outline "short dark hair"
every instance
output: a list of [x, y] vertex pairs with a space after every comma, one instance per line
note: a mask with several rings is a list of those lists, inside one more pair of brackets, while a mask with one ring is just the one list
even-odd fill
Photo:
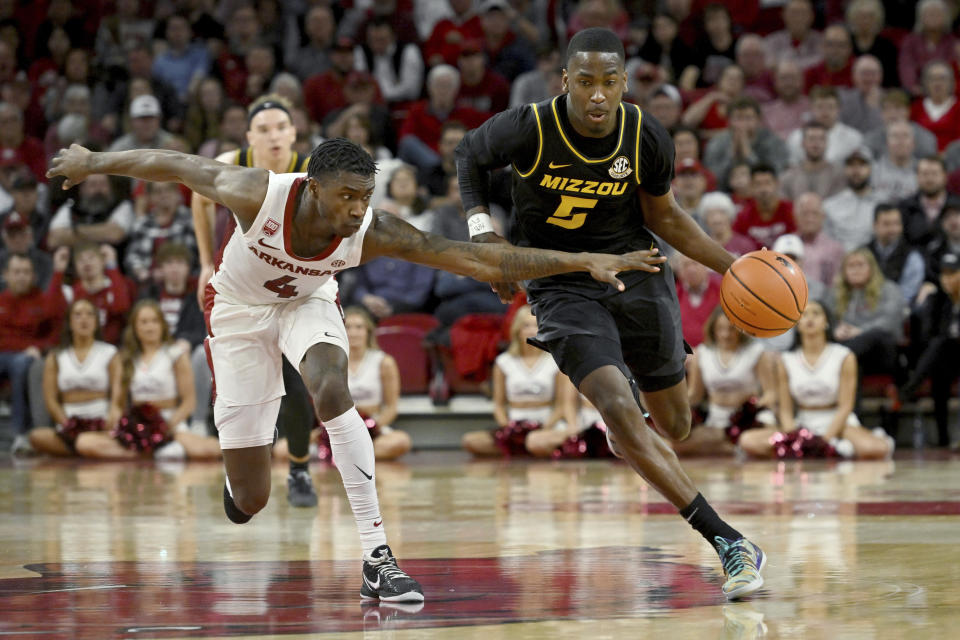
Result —
[[20, 259], [27, 260], [30, 264], [32, 268], [36, 271], [33, 261], [29, 255], [25, 253], [11, 252], [5, 258], [2, 270], [6, 271], [13, 259]]
[[839, 95], [835, 87], [827, 85], [816, 85], [810, 91], [809, 96], [810, 100], [829, 98], [839, 101]]
[[824, 124], [818, 121], [814, 120], [810, 120], [802, 126], [802, 130], [804, 134], [810, 129], [819, 129], [825, 131], [829, 130]]
[[441, 129], [441, 139], [445, 133], [450, 130], [455, 130], [467, 132], [468, 128], [464, 123], [458, 120], [448, 120], [443, 123]]
[[312, 151], [308, 165], [307, 173], [310, 178], [318, 179], [327, 175], [335, 175], [342, 172], [357, 174], [363, 176], [371, 176], [376, 174], [377, 166], [370, 154], [359, 145], [344, 138], [334, 138], [321, 143]]
[[192, 257], [190, 251], [185, 245], [173, 242], [166, 242], [160, 246], [155, 255], [154, 260], [157, 265], [162, 265], [168, 261], [172, 260], [179, 259], [187, 263], [188, 265], [192, 263]]
[[746, 109], [750, 109], [754, 111], [757, 116], [761, 116], [761, 109], [759, 103], [754, 98], [747, 96], [743, 96], [732, 101], [728, 106], [728, 114], [732, 114], [734, 111]]
[[939, 155], [934, 154], [930, 155], [923, 156], [918, 159], [918, 164], [922, 161], [936, 163], [946, 172], [946, 165], [944, 159]]
[[625, 52], [623, 44], [619, 37], [610, 29], [598, 27], [591, 27], [578, 32], [573, 36], [568, 44], [564, 63], [568, 66], [571, 58], [580, 52], [593, 52], [616, 53], [622, 65], [625, 61]]
[[880, 202], [875, 206], [873, 219], [875, 223], [882, 214], [891, 211], [896, 211], [901, 214], [901, 220], [902, 218], [902, 213], [899, 206], [893, 202], [885, 201], [887, 202]]
[[772, 165], [763, 163], [758, 163], [751, 166], [751, 178], [759, 174], [768, 174], [772, 175], [776, 179], [778, 176], [778, 172]]

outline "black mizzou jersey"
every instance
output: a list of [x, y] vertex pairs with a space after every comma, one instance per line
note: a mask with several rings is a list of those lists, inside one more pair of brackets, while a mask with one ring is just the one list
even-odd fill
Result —
[[538, 147], [532, 165], [523, 166], [513, 161], [513, 199], [515, 207], [514, 241], [518, 244], [569, 251], [589, 251], [615, 253], [650, 248], [654, 241], [646, 228], [637, 193], [644, 179], [641, 157], [641, 136], [644, 114], [636, 105], [621, 102], [618, 109], [615, 148], [603, 157], [591, 157], [574, 145], [575, 135], [558, 110], [567, 108], [560, 96], [526, 107], [533, 110], [538, 131]]

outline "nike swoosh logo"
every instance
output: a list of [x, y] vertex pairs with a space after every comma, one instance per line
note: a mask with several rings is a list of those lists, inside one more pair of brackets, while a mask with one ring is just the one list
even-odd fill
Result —
[[380, 581], [380, 577], [378, 573], [376, 582], [371, 582], [364, 573], [363, 579], [367, 586], [374, 590], [379, 589]]
[[373, 524], [374, 527], [378, 527], [382, 524], [382, 520], [383, 519], [379, 520]]
[[356, 464], [354, 465], [368, 480], [372, 480], [373, 476], [373, 475], [367, 473], [357, 465]]
[[324, 331], [324, 335], [327, 337], [337, 339], [339, 339], [339, 337], [326, 331]]
[[555, 164], [555, 163], [551, 161], [548, 165], [550, 169], [556, 169], [563, 168], [571, 166], [571, 164]]
[[279, 247], [275, 247], [264, 242], [262, 237], [258, 239], [258, 244], [259, 244], [264, 247], [276, 251], [280, 251]]

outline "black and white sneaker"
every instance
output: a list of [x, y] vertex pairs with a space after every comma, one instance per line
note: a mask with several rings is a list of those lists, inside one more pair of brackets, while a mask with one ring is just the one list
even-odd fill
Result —
[[318, 498], [313, 486], [311, 477], [308, 471], [300, 469], [291, 469], [287, 479], [288, 493], [288, 502], [295, 507], [315, 507], [318, 503]]
[[424, 598], [422, 589], [419, 583], [399, 568], [391, 550], [388, 545], [381, 545], [374, 550], [370, 556], [365, 556], [363, 561], [361, 595], [365, 599], [378, 599], [384, 602], [423, 602]]

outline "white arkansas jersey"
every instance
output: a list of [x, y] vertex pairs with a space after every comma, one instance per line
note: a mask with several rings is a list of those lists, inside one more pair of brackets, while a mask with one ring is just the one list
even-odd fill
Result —
[[359, 264], [364, 236], [373, 218], [372, 208], [367, 208], [361, 227], [355, 234], [346, 238], [336, 237], [321, 254], [308, 258], [293, 255], [290, 238], [299, 185], [307, 178], [305, 173], [276, 174], [270, 171], [266, 196], [254, 221], [245, 233], [237, 226], [224, 251], [222, 261], [210, 282], [216, 291], [231, 301], [248, 304], [266, 304], [287, 302], [309, 296], [325, 284], [335, 289], [336, 283], [333, 277], [336, 273]]

